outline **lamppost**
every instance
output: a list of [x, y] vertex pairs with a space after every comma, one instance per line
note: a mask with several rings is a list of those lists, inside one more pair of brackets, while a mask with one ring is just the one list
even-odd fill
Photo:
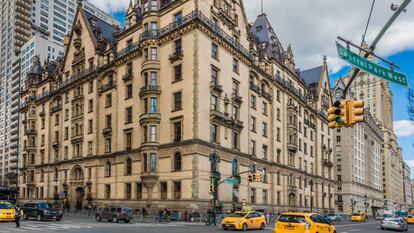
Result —
[[310, 189], [310, 211], [312, 214], [313, 210], [313, 193], [312, 195], [313, 189], [313, 184], [314, 186], [313, 180], [311, 180], [309, 181]]

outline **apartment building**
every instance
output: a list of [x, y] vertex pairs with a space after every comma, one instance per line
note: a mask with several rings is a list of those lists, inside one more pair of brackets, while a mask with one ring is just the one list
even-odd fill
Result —
[[99, 206], [116, 203], [151, 209], [166, 207], [181, 209], [190, 208], [200, 210], [209, 208], [211, 196], [209, 192], [210, 176], [214, 174], [222, 178], [248, 170], [253, 163], [263, 173], [263, 182], [250, 183], [246, 174], [239, 175], [240, 185], [223, 183], [218, 188], [218, 198], [226, 209], [246, 203], [254, 207], [275, 211], [298, 210], [328, 211], [334, 209], [334, 191], [332, 133], [327, 127], [326, 112], [332, 102], [326, 61], [321, 61], [322, 66], [301, 72], [296, 68], [292, 48], [284, 49], [266, 16], [262, 14], [251, 24], [247, 23], [243, 1], [146, 0], [130, 5], [125, 16], [126, 26], [122, 30], [85, 11], [79, 1], [75, 16], [74, 25], [66, 44], [64, 59], [43, 64], [35, 58], [27, 77], [27, 85], [22, 93], [21, 118], [20, 199], [30, 199], [67, 201], [72, 208], [79, 208], [89, 201]]

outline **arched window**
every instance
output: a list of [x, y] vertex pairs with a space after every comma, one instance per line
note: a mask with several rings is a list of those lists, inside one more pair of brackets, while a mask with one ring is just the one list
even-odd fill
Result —
[[111, 175], [111, 164], [108, 160], [105, 165], [105, 175], [106, 177], [110, 177]]
[[181, 171], [182, 169], [182, 157], [180, 152], [176, 152], [174, 155], [174, 170], [177, 171]]
[[238, 162], [235, 158], [232, 162], [232, 175], [236, 175], [238, 172]]
[[125, 164], [126, 168], [125, 166], [126, 171], [125, 174], [129, 176], [130, 175], [132, 175], [132, 161], [129, 157], [126, 161], [126, 166]]

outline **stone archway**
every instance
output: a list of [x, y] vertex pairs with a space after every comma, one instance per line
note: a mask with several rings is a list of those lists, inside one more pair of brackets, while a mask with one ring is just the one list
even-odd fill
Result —
[[296, 205], [296, 195], [294, 193], [290, 193], [288, 197], [288, 201], [289, 207], [295, 207]]
[[69, 195], [70, 199], [70, 207], [73, 209], [81, 209], [83, 205], [84, 195], [85, 197], [84, 182], [84, 174], [82, 168], [79, 166], [75, 166], [70, 173], [70, 191]]

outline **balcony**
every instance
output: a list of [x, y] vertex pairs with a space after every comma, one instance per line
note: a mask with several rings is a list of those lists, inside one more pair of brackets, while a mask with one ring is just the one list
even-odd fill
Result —
[[26, 153], [35, 152], [37, 149], [36, 145], [26, 145], [28, 146], [24, 146], [24, 150]]
[[25, 135], [36, 135], [36, 130], [34, 129], [28, 129], [25, 131]]
[[323, 159], [323, 165], [329, 167], [333, 167], [333, 162], [328, 159]]
[[110, 127], [106, 127], [108, 128], [104, 128], [102, 132], [105, 136], [110, 136], [112, 133], [112, 128]]
[[230, 116], [226, 113], [223, 113], [216, 110], [211, 110], [210, 116], [212, 120], [213, 121], [222, 125], [224, 125], [232, 129], [238, 130], [239, 131], [243, 129], [243, 122]]
[[123, 74], [122, 80], [125, 82], [131, 81], [133, 78], [133, 76], [132, 71], [128, 71], [124, 76]]
[[210, 85], [211, 90], [215, 92], [220, 94], [221, 92], [222, 94], [223, 90], [222, 85], [219, 85], [216, 81], [212, 81], [211, 80]]
[[56, 141], [52, 142], [52, 146], [55, 148], [58, 148], [60, 146], [59, 141], [60, 140], [54, 140]]
[[287, 187], [287, 191], [290, 192], [297, 192], [298, 189], [297, 188], [295, 185], [288, 185]]
[[159, 35], [159, 32], [156, 30], [148, 30], [150, 31], [146, 31], [141, 34], [140, 37], [139, 41], [142, 42], [149, 39], [158, 39]]
[[256, 85], [252, 82], [250, 82], [250, 89], [258, 94], [260, 94], [260, 87]]
[[96, 70], [96, 67], [94, 66], [92, 67], [87, 68], [89, 69], [85, 69], [78, 73], [73, 75], [68, 79], [64, 81], [63, 81], [59, 84], [57, 89], [60, 89], [65, 87], [75, 82], [92, 73]]
[[311, 128], [316, 129], [316, 128], [315, 124], [310, 121], [311, 120], [305, 119], [304, 121], [305, 122], [303, 123]]
[[296, 152], [298, 150], [298, 146], [297, 143], [289, 142], [287, 144], [287, 148], [289, 151]]
[[134, 44], [127, 45], [127, 47], [123, 49], [118, 52], [117, 53], [117, 58], [120, 58], [138, 49], [139, 47], [139, 43], [132, 43]]
[[72, 144], [79, 143], [79, 142], [83, 142], [83, 138], [84, 138], [83, 134], [78, 134], [80, 135], [73, 135], [71, 138], [71, 140]]
[[342, 205], [343, 204], [343, 200], [336, 200], [335, 203], [335, 205]]
[[266, 99], [270, 102], [272, 102], [272, 95], [269, 93], [262, 91], [261, 96]]
[[161, 119], [161, 114], [159, 113], [145, 113], [141, 115], [140, 116], [140, 123], [141, 125], [150, 124], [159, 124]]
[[232, 98], [233, 102], [240, 104], [242, 104], [243, 101], [241, 96], [240, 96], [236, 93], [232, 93]]
[[61, 111], [62, 107], [62, 105], [60, 104], [56, 106], [55, 106], [50, 109], [50, 114], [53, 114], [59, 111]]
[[100, 94], [116, 87], [116, 81], [109, 81], [108, 83], [101, 86], [98, 91], [99, 93]]
[[181, 60], [183, 57], [183, 51], [181, 50], [176, 50], [174, 53], [169, 56], [169, 59], [171, 63], [176, 62], [174, 61]]
[[140, 94], [139, 92], [140, 97], [144, 96], [145, 95], [154, 94], [159, 95], [161, 93], [161, 89], [160, 86], [157, 86], [147, 85], [145, 86], [140, 89]]
[[75, 102], [79, 100], [83, 100], [84, 99], [84, 95], [83, 94], [79, 94], [79, 95], [74, 96], [71, 102], [73, 102], [71, 103]]

